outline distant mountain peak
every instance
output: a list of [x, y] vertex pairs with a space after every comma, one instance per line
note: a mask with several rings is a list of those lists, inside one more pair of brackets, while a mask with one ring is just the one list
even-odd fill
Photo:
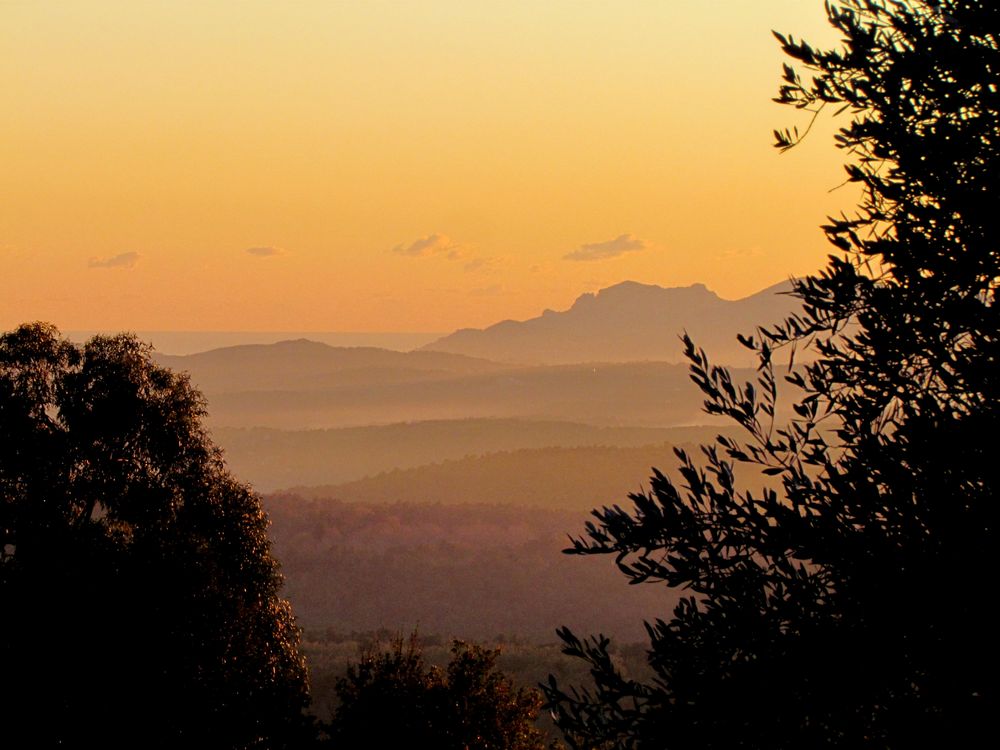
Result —
[[[627, 302], [634, 303], [655, 299], [666, 300], [671, 297], [677, 300], [710, 302], [722, 299], [702, 282], [680, 287], [666, 287], [627, 280], [592, 292], [583, 293], [576, 299], [570, 309], [588, 308], [595, 303], [604, 304]], [[542, 315], [550, 314], [553, 311], [547, 310]]]
[[716, 293], [712, 291], [703, 283], [697, 283], [686, 286], [668, 287], [631, 281], [623, 281], [600, 290], [597, 294], [598, 298], [607, 297], [615, 297], [623, 295], [650, 295], [684, 297], [704, 297], [714, 299], [720, 299]]
[[[645, 283], [632, 280], [624, 280], [599, 290], [598, 294], [621, 290], [632, 291], [645, 290], [663, 292], [675, 292], [682, 293], [688, 290], [710, 292], [705, 284], [700, 282], [685, 286], [671, 287], [664, 287], [660, 285]], [[714, 291], [709, 293], [714, 295]]]
[[665, 287], [628, 280], [596, 291], [581, 294], [566, 311], [559, 312], [547, 309], [538, 317], [522, 321], [506, 320], [484, 329], [464, 329], [424, 346], [424, 350], [458, 353], [502, 361], [538, 364], [561, 364], [598, 361], [614, 362], [652, 360], [676, 362], [683, 358], [676, 338], [685, 329], [721, 363], [748, 364], [746, 350], [737, 343], [736, 333], [752, 332], [757, 326], [779, 322], [798, 308], [798, 299], [777, 293], [790, 287], [786, 281], [739, 300], [725, 300], [702, 283], [676, 287]]
[[317, 351], [336, 348], [327, 344], [303, 337], [295, 339], [286, 339], [276, 342], [271, 346], [277, 349], [296, 349]]

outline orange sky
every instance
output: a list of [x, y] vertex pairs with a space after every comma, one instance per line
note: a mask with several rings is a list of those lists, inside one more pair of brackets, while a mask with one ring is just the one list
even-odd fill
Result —
[[820, 0], [669, 0], [598, 2], [476, 1], [346, 2], [42, 0], [0, 3], [0, 166], [0, 329], [41, 318], [66, 329], [375, 331], [451, 329], [537, 315], [544, 307], [563, 309], [580, 293], [628, 279], [670, 286], [701, 281], [728, 298], [819, 268], [828, 249], [817, 227], [827, 215], [853, 206], [857, 193], [830, 190], [842, 182], [841, 155], [831, 144], [832, 123], [824, 123], [802, 147], [780, 156], [771, 145], [771, 129], [804, 122], [800, 114], [772, 104], [783, 58], [768, 30], [774, 28], [829, 43]]

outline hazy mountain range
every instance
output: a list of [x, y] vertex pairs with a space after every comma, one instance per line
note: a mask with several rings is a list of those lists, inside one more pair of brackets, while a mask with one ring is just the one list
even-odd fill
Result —
[[187, 356], [156, 355], [159, 363], [187, 373], [208, 398], [209, 426], [235, 475], [266, 492], [275, 548], [286, 577], [286, 592], [304, 626], [348, 632], [384, 627], [482, 638], [508, 632], [547, 642], [559, 624], [636, 640], [642, 635], [642, 619], [668, 612], [678, 596], [661, 587], [629, 587], [609, 559], [562, 556], [568, 534], [580, 534], [590, 508], [627, 501], [628, 493], [647, 485], [653, 466], [672, 473], [677, 465], [671, 448], [682, 444], [692, 452], [732, 425], [703, 413], [701, 393], [690, 380], [678, 333], [686, 329], [718, 364], [731, 364], [735, 380], [754, 378], [753, 359], [735, 340], [736, 334], [786, 317], [796, 307], [782, 284], [742, 300], [725, 301], [701, 285], [672, 289], [627, 282], [578, 299], [570, 309], [521, 322], [507, 321], [483, 330], [462, 330], [408, 353], [373, 347], [339, 347], [304, 339], [226, 347]]
[[463, 329], [420, 348], [425, 351], [449, 352], [501, 361], [538, 364], [560, 364], [586, 362], [683, 361], [680, 334], [685, 331], [720, 364], [747, 366], [753, 364], [753, 356], [735, 340], [738, 333], [752, 334], [757, 326], [775, 324], [800, 308], [799, 300], [786, 294], [791, 290], [791, 282], [783, 282], [745, 298], [733, 301], [723, 299], [702, 284], [687, 287], [669, 288], [627, 281], [592, 293], [581, 295], [568, 310], [561, 312], [546, 310], [541, 316], [525, 321], [504, 321], [484, 329]]
[[[312, 331], [306, 332], [284, 331], [176, 331], [138, 330], [134, 332], [140, 340], [151, 343], [161, 354], [180, 355], [196, 354], [207, 350], [254, 344], [270, 344], [303, 338], [337, 347], [374, 347], [398, 351], [410, 351], [442, 337], [446, 332], [330, 332]], [[116, 330], [68, 330], [63, 332], [71, 341], [82, 343], [99, 334], [115, 334]]]
[[[371, 347], [335, 347], [305, 339], [221, 348], [187, 356], [157, 355], [159, 363], [189, 373], [193, 383], [208, 396], [212, 427], [267, 427], [285, 429], [323, 429], [428, 420], [495, 419], [563, 420], [603, 425], [670, 426], [705, 423], [700, 395], [689, 379], [677, 334], [686, 328], [717, 363], [753, 364], [751, 355], [735, 341], [737, 331], [752, 332], [758, 323], [778, 320], [792, 312], [794, 299], [778, 293], [788, 287], [781, 284], [740, 301], [724, 301], [701, 285], [672, 289], [626, 282], [578, 299], [571, 309], [522, 322], [507, 321], [480, 331], [462, 330], [413, 352], [401, 352]], [[750, 370], [734, 373], [738, 378], [751, 376]]]

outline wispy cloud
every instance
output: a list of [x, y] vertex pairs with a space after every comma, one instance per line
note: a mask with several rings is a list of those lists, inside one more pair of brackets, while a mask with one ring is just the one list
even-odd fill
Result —
[[88, 262], [88, 267], [93, 268], [130, 268], [134, 267], [140, 258], [139, 252], [130, 251], [105, 258], [91, 258]]
[[504, 290], [503, 286], [499, 284], [494, 284], [488, 286], [470, 289], [468, 293], [471, 296], [493, 296], [501, 294]]
[[436, 233], [416, 240], [408, 244], [401, 244], [392, 249], [394, 253], [414, 257], [427, 257], [437, 255], [444, 255], [451, 260], [457, 260], [463, 257], [461, 247], [444, 234]]
[[578, 249], [563, 256], [565, 260], [582, 261], [593, 261], [618, 257], [629, 252], [639, 251], [648, 247], [649, 243], [626, 232], [614, 239], [602, 242], [583, 244]]
[[257, 257], [271, 257], [284, 254], [284, 250], [282, 248], [271, 246], [248, 247], [245, 251], [249, 255]]
[[497, 271], [503, 262], [502, 258], [486, 256], [471, 259], [463, 265], [463, 270], [467, 272], [478, 272], [486, 274], [493, 273]]
[[728, 259], [751, 258], [759, 257], [763, 255], [762, 249], [758, 246], [731, 248], [723, 250], [718, 254], [723, 258]]

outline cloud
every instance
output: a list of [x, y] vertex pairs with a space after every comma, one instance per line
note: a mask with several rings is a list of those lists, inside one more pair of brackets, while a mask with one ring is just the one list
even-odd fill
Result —
[[501, 258], [491, 257], [479, 257], [469, 260], [463, 267], [464, 271], [469, 272], [474, 272], [479, 271], [485, 273], [491, 273], [496, 271], [501, 262]]
[[479, 297], [484, 296], [494, 296], [500, 294], [504, 291], [504, 287], [499, 284], [495, 284], [487, 286], [472, 289], [467, 293], [471, 296], [475, 296]]
[[88, 267], [93, 268], [130, 268], [134, 267], [140, 258], [140, 254], [134, 251], [130, 251], [105, 258], [91, 258], [88, 262]]
[[590, 261], [606, 259], [617, 257], [629, 252], [639, 251], [648, 247], [649, 243], [632, 235], [633, 234], [623, 234], [612, 240], [602, 242], [583, 244], [578, 249], [563, 256], [565, 260], [584, 261]]
[[409, 244], [401, 244], [392, 249], [394, 253], [414, 257], [426, 257], [444, 254], [451, 260], [457, 260], [463, 258], [462, 248], [445, 235], [436, 233], [416, 240]]
[[762, 249], [758, 246], [752, 246], [750, 247], [731, 248], [723, 250], [719, 253], [722, 258], [728, 259], [751, 258], [756, 258], [763, 255]]
[[271, 257], [284, 254], [284, 250], [282, 248], [270, 246], [261, 246], [257, 247], [251, 247], [246, 249], [246, 253], [256, 257]]

